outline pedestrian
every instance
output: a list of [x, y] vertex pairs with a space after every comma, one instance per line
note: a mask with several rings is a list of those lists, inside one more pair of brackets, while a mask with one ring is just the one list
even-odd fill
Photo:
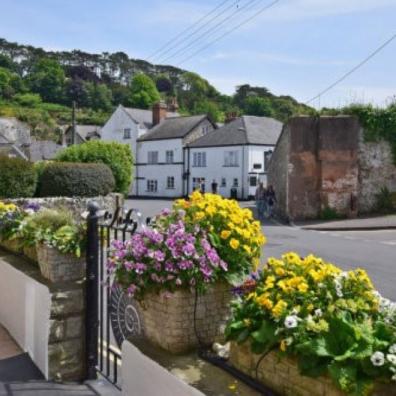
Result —
[[213, 179], [211, 186], [212, 192], [213, 194], [217, 194], [218, 183], [217, 183], [215, 179]]
[[264, 219], [264, 215], [266, 208], [266, 190], [262, 181], [261, 181], [258, 186], [255, 193], [255, 199], [258, 213], [258, 217], [260, 220]]
[[205, 194], [205, 180], [203, 177], [200, 181], [200, 192], [203, 194]]
[[269, 218], [273, 216], [273, 209], [276, 202], [276, 195], [272, 185], [269, 185], [267, 190], [266, 197], [267, 204], [268, 216]]

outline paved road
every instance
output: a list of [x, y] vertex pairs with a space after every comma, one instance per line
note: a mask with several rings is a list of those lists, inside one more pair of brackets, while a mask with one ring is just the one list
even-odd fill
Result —
[[[263, 224], [263, 229], [268, 241], [263, 250], [263, 257], [278, 256], [287, 251], [295, 251], [302, 255], [313, 253], [347, 270], [359, 267], [366, 269], [371, 277], [375, 285], [383, 295], [396, 301], [396, 230], [372, 231], [317, 231], [303, 230], [299, 228], [285, 226], [267, 221]], [[139, 209], [145, 217], [155, 215], [163, 208], [171, 206], [172, 200], [127, 200], [127, 206]], [[245, 202], [241, 205], [253, 208], [253, 203]]]

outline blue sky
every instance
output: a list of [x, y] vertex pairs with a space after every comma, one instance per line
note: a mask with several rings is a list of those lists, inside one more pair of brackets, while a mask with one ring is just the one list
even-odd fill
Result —
[[[180, 66], [199, 73], [224, 93], [232, 93], [236, 85], [246, 83], [268, 87], [275, 94], [292, 95], [300, 101], [308, 100], [360, 61], [396, 32], [396, 0], [281, 0], [277, 4], [243, 27]], [[182, 30], [186, 28], [219, 4], [222, 0], [78, 0], [1, 0], [0, 37], [10, 40], [54, 50], [82, 49], [89, 52], [122, 51], [134, 58], [144, 59]], [[396, 39], [391, 44], [362, 68], [330, 92], [315, 102], [315, 106], [340, 106], [354, 101], [367, 102], [384, 105], [396, 94]], [[223, 24], [226, 31], [271, 1], [267, 0], [239, 0], [240, 11], [235, 15], [237, 19]], [[172, 57], [166, 63], [177, 66], [184, 57]], [[208, 40], [203, 39], [190, 49], [201, 48]], [[249, 4], [256, 5], [249, 14], [242, 9]], [[224, 7], [233, 4], [237, 0], [229, 0]], [[236, 10], [235, 5], [222, 18]], [[208, 25], [201, 33], [212, 27]], [[210, 38], [219, 36], [220, 32]]]

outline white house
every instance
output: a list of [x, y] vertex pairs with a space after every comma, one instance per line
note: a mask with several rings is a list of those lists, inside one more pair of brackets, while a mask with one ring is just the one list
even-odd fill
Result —
[[232, 194], [230, 189], [236, 189], [237, 199], [246, 199], [254, 195], [258, 182], [263, 181], [266, 185], [268, 164], [281, 132], [283, 124], [273, 118], [249, 116], [243, 116], [218, 129], [211, 132], [187, 145], [184, 164], [185, 184], [185, 191], [192, 192], [200, 183], [204, 182], [206, 192], [211, 190], [212, 181], [216, 182], [218, 186], [217, 191], [222, 195], [229, 198]]
[[135, 189], [136, 196], [157, 197], [179, 197], [185, 195], [187, 191], [184, 176], [185, 160], [185, 149], [186, 145], [212, 131], [217, 127], [210, 121], [206, 115], [196, 115], [198, 116], [175, 117], [167, 118], [163, 120], [156, 126], [147, 133], [137, 139], [137, 153]]
[[[157, 103], [152, 110], [146, 110], [131, 108], [127, 108], [121, 105], [119, 105], [101, 130], [101, 139], [107, 141], [114, 141], [130, 145], [134, 160], [136, 163], [137, 153], [137, 139], [148, 131], [154, 126], [160, 123], [161, 120], [167, 117], [174, 117], [179, 115], [176, 113], [167, 111], [167, 106], [163, 103]], [[132, 188], [129, 194], [136, 195], [137, 184], [135, 180], [136, 176], [136, 165], [134, 168], [132, 180]]]

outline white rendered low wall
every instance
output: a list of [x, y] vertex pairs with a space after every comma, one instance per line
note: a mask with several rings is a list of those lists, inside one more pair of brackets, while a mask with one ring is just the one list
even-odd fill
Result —
[[51, 296], [48, 287], [31, 278], [8, 263], [0, 258], [0, 322], [9, 332], [22, 349], [27, 352], [46, 378], [48, 378], [48, 342], [49, 336]]
[[189, 385], [143, 354], [129, 341], [124, 341], [122, 348], [122, 375], [123, 381], [122, 392], [123, 396], [159, 396], [204, 396], [204, 394]]

